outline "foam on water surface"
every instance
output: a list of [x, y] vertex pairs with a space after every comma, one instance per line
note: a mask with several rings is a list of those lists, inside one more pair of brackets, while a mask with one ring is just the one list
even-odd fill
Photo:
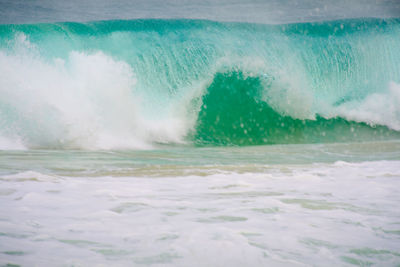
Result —
[[[296, 266], [325, 265], [344, 266], [399, 266], [400, 202], [400, 53], [400, 23], [397, 17], [400, 6], [392, 1], [335, 1], [334, 5], [328, 1], [220, 1], [201, 3], [174, 1], [131, 1], [122, 5], [120, 1], [93, 7], [93, 2], [85, 0], [85, 7], [70, 1], [61, 3], [40, 0], [30, 3], [0, 0], [0, 24], [0, 43], [0, 266]], [[34, 24], [11, 24], [29, 22]]]
[[[26, 172], [0, 176], [0, 196], [2, 200], [0, 222], [0, 240], [1, 264], [37, 265], [95, 265], [107, 263], [116, 266], [130, 265], [199, 266], [209, 265], [214, 266], [226, 265], [239, 266], [250, 264], [256, 266], [270, 264], [275, 266], [321, 264], [349, 265], [354, 264], [396, 265], [400, 260], [398, 251], [399, 217], [399, 189], [400, 174], [398, 161], [391, 161], [314, 163], [297, 165], [271, 164], [257, 169], [254, 164], [241, 169], [239, 165], [231, 169], [220, 166], [220, 170], [201, 175], [201, 166], [197, 172], [166, 177], [98, 176], [92, 178], [52, 175], [35, 172]], [[115, 167], [111, 175], [117, 174]]]

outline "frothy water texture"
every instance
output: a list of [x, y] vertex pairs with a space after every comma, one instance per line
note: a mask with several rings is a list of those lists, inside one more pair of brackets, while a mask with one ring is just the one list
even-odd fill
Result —
[[0, 0], [0, 168], [0, 266], [382, 266], [399, 266], [400, 258], [400, 6], [396, 1], [228, 1], [117, 1], [112, 4], [104, 2], [14, 1]]
[[[2, 200], [1, 211], [0, 259], [3, 266], [9, 264], [47, 266], [82, 265], [101, 266], [105, 264], [115, 266], [220, 266], [224, 265], [237, 266], [250, 265], [255, 266], [352, 265], [375, 265], [395, 266], [399, 261], [399, 212], [400, 142], [379, 142], [364, 144], [301, 145], [264, 146], [237, 148], [200, 148], [196, 149], [178, 148], [155, 151], [105, 152], [63, 151], [5, 152], [1, 152], [0, 196]], [[335, 161], [338, 157], [346, 161]]]

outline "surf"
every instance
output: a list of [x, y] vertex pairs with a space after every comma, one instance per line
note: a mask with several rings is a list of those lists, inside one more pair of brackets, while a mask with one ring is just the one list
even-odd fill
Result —
[[0, 145], [5, 148], [110, 149], [146, 149], [158, 144], [225, 145], [253, 145], [299, 143], [356, 142], [370, 140], [398, 139], [400, 135], [400, 24], [400, 19], [351, 19], [335, 21], [273, 25], [206, 21], [202, 20], [147, 20], [48, 23], [44, 24], [0, 25]]

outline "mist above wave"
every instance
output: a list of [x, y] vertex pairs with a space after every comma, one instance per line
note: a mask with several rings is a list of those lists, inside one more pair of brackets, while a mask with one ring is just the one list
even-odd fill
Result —
[[268, 0], [264, 1], [254, 0], [207, 0], [203, 1], [191, 0], [133, 0], [102, 1], [88, 0], [83, 2], [78, 0], [62, 1], [37, 0], [32, 2], [21, 0], [0, 0], [0, 23], [4, 24], [17, 23], [27, 23], [73, 21], [78, 22], [121, 19], [155, 18], [172, 19], [180, 18], [193, 19], [206, 19], [220, 21], [229, 21], [276, 24], [281, 23], [315, 21], [355, 18], [376, 17], [381, 18], [398, 17], [400, 13], [400, 2], [388, 0], [356, 0], [352, 1], [340, 0], [335, 1], [325, 0]]

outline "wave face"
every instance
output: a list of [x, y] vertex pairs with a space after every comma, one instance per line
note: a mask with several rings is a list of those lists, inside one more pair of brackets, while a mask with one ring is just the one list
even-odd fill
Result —
[[154, 143], [190, 143], [198, 145], [246, 145], [362, 141], [400, 138], [400, 19], [356, 19], [352, 20], [297, 24], [269, 25], [241, 23], [223, 23], [194, 20], [144, 20], [22, 25], [0, 25], [0, 149], [40, 148], [91, 149], [123, 149], [151, 147]]

